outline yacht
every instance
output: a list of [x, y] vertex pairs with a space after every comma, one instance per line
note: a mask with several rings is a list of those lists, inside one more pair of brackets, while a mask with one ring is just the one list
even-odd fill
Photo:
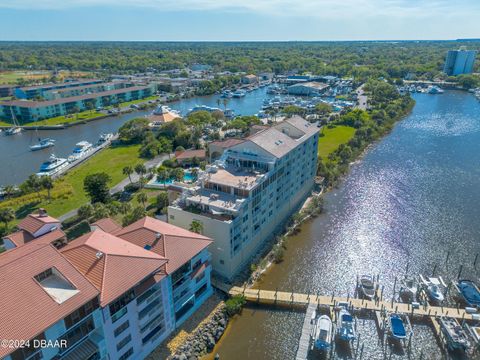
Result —
[[353, 316], [351, 314], [348, 310], [348, 303], [338, 303], [339, 311], [337, 315], [337, 322], [336, 326], [338, 338], [344, 341], [349, 342], [355, 340], [356, 336]]
[[226, 90], [222, 92], [221, 97], [222, 98], [232, 98], [232, 92], [228, 90]]
[[376, 292], [376, 283], [374, 277], [375, 276], [367, 275], [362, 275], [360, 279], [359, 288], [360, 291], [365, 298], [369, 300], [373, 300], [375, 298]]
[[32, 151], [36, 151], [44, 149], [55, 146], [55, 140], [48, 138], [44, 138], [46, 139], [39, 139], [39, 143], [34, 145], [30, 146], [30, 150]]
[[114, 135], [111, 133], [104, 133], [102, 134], [101, 134], [99, 139], [98, 142], [100, 144], [104, 143], [113, 139]]
[[89, 152], [93, 150], [93, 145], [90, 143], [86, 141], [82, 141], [78, 143], [77, 143], [75, 147], [71, 156], [67, 159], [71, 162], [79, 159], [85, 156]]
[[245, 90], [242, 90], [240, 89], [238, 90], [234, 92], [233, 91], [232, 97], [234, 98], [238, 98], [245, 97], [246, 93]]
[[315, 319], [315, 323], [313, 327], [311, 335], [312, 343], [311, 348], [323, 351], [330, 349], [332, 343], [333, 331], [332, 321], [328, 315], [322, 315]]
[[440, 94], [444, 93], [444, 90], [434, 85], [432, 85], [427, 88], [427, 93], [430, 94]]
[[445, 336], [448, 346], [450, 350], [458, 350], [469, 351], [472, 346], [466, 331], [462, 327], [455, 318], [450, 318], [444, 317], [440, 319], [440, 323], [441, 329]]
[[54, 174], [63, 168], [68, 165], [68, 163], [67, 159], [62, 158], [58, 158], [53, 154], [51, 154], [48, 161], [45, 162], [41, 164], [40, 169], [40, 174], [38, 175], [49, 175]]

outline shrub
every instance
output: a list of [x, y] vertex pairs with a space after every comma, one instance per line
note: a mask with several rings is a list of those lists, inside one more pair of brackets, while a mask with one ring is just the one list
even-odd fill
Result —
[[284, 250], [282, 246], [278, 244], [276, 244], [273, 249], [273, 259], [275, 263], [280, 263], [282, 260], [283, 262], [284, 254]]
[[225, 303], [225, 310], [228, 316], [233, 316], [237, 314], [241, 313], [242, 307], [245, 305], [246, 301], [245, 297], [242, 295], [235, 295], [228, 299]]
[[90, 227], [88, 221], [84, 220], [79, 223], [73, 226], [66, 231], [67, 239], [70, 240], [77, 238], [84, 234], [88, 233], [90, 231]]

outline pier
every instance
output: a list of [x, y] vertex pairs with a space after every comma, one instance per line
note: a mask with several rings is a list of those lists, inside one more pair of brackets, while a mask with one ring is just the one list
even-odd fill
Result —
[[313, 324], [311, 320], [313, 312], [316, 310], [316, 304], [310, 303], [307, 308], [306, 314], [305, 316], [298, 348], [297, 351], [295, 360], [303, 360], [307, 359], [310, 345], [310, 337], [312, 330]]
[[400, 303], [392, 301], [387, 301], [379, 299], [375, 301], [348, 297], [328, 296], [316, 294], [307, 294], [255, 289], [236, 287], [232, 287], [229, 291], [229, 295], [243, 295], [247, 301], [265, 305], [290, 306], [307, 306], [312, 303], [320, 307], [328, 307], [333, 308], [340, 302], [348, 302], [352, 308], [359, 310], [381, 312], [393, 312], [412, 316], [414, 315], [433, 318], [440, 317], [451, 317], [461, 321], [464, 320], [475, 320], [479, 315], [467, 313], [464, 309], [456, 308], [450, 308], [439, 306], [431, 306], [426, 303], [417, 308], [407, 303]]

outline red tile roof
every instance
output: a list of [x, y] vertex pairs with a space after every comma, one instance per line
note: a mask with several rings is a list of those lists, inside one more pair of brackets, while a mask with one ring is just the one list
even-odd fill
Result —
[[202, 159], [206, 157], [206, 150], [202, 149], [197, 149], [199, 150], [186, 150], [182, 152], [178, 155], [176, 156], [177, 160], [180, 160], [191, 159], [195, 157]]
[[109, 233], [113, 233], [118, 230], [122, 229], [122, 226], [120, 225], [114, 220], [110, 218], [103, 218], [91, 224], [92, 226], [97, 227], [105, 232]]
[[5, 238], [11, 241], [18, 247], [30, 242], [30, 241], [35, 240], [36, 243], [46, 244], [50, 244], [58, 240], [66, 239], [66, 234], [60, 229], [55, 229], [55, 230], [47, 233], [41, 236], [34, 238], [29, 232], [22, 230], [16, 232], [6, 236]]
[[54, 218], [47, 215], [34, 214], [30, 214], [25, 218], [18, 224], [18, 228], [19, 228], [28, 232], [32, 235], [42, 228], [44, 225], [49, 224], [60, 223], [60, 221]]
[[105, 306], [152, 274], [162, 272], [167, 260], [161, 256], [101, 230], [95, 230], [71, 242], [61, 250], [62, 254], [83, 274], [100, 290], [100, 306]]
[[168, 274], [173, 272], [210, 245], [213, 241], [207, 237], [184, 229], [150, 217], [146, 217], [120, 230], [115, 235], [122, 238], [143, 248], [148, 245], [151, 251], [169, 259], [166, 268]]
[[[2, 338], [15, 339], [31, 339], [92, 299], [98, 296], [99, 292], [85, 277], [52, 246], [35, 242], [33, 242], [6, 252], [0, 255], [0, 288], [2, 289], [0, 319], [0, 332]], [[56, 268], [79, 292], [60, 304], [53, 300], [33, 277], [52, 267]], [[4, 357], [15, 349], [0, 347], [0, 357]]]

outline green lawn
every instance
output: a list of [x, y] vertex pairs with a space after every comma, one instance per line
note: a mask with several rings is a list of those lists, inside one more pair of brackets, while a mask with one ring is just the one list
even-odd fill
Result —
[[62, 178], [58, 180], [68, 183], [73, 188], [73, 194], [66, 199], [58, 199], [53, 201], [49, 204], [43, 204], [52, 216], [59, 216], [79, 207], [89, 201], [83, 189], [83, 181], [86, 176], [93, 173], [102, 172], [107, 172], [112, 179], [110, 184], [112, 187], [124, 179], [125, 177], [122, 172], [123, 168], [127, 165], [134, 165], [142, 161], [138, 156], [139, 144], [132, 146], [127, 146], [113, 147], [102, 151], [81, 165], [71, 171]]
[[337, 149], [339, 145], [346, 143], [354, 136], [355, 130], [354, 128], [347, 126], [340, 125], [331, 129], [327, 127], [322, 128], [321, 133], [325, 135], [319, 138], [318, 151], [318, 155], [324, 158]]
[[127, 107], [134, 104], [138, 104], [142, 103], [147, 102], [150, 100], [154, 100], [158, 98], [157, 94], [146, 98], [124, 102], [114, 106], [113, 105], [111, 106], [106, 107], [106, 109], [109, 109], [119, 107]]
[[80, 112], [81, 113], [65, 116], [61, 116], [33, 122], [21, 124], [23, 125], [28, 126], [56, 125], [59, 125], [69, 123], [75, 123], [73, 122], [88, 120], [103, 116], [105, 115], [97, 111], [92, 111], [86, 110], [88, 111]]
[[126, 146], [112, 147], [101, 151], [85, 162], [72, 170], [64, 176], [56, 180], [52, 194], [52, 199], [49, 203], [47, 199], [47, 194], [45, 189], [38, 193], [28, 194], [20, 197], [7, 200], [1, 203], [0, 206], [11, 207], [15, 210], [17, 219], [21, 219], [41, 207], [46, 208], [52, 215], [57, 217], [77, 208], [89, 201], [83, 189], [83, 182], [85, 177], [90, 174], [100, 172], [107, 172], [112, 179], [110, 183], [112, 187], [122, 181], [125, 177], [122, 172], [123, 168], [127, 165], [135, 165], [143, 161], [138, 156], [139, 145], [132, 146]]

